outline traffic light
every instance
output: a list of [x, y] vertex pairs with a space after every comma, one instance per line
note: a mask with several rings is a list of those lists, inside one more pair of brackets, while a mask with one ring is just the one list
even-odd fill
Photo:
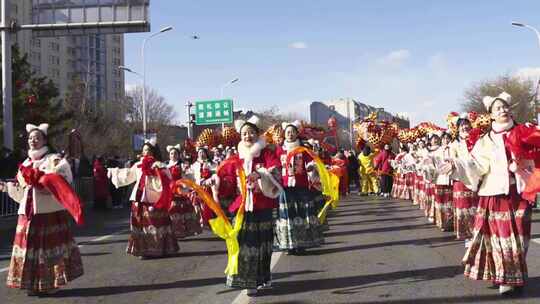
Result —
[[196, 120], [196, 118], [195, 114], [191, 114], [190, 116], [190, 120], [189, 122], [190, 124], [194, 124]]

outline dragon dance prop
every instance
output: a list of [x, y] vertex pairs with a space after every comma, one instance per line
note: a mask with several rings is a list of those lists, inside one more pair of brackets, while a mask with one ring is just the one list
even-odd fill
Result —
[[339, 200], [339, 177], [332, 173], [327, 170], [322, 160], [311, 150], [305, 147], [300, 146], [295, 148], [287, 155], [286, 162], [286, 166], [288, 171], [289, 164], [292, 158], [296, 155], [300, 153], [305, 153], [309, 155], [313, 160], [318, 170], [322, 188], [322, 192], [327, 200], [324, 206], [317, 216], [322, 223], [326, 217], [327, 212], [330, 206], [332, 206], [332, 208], [336, 208]]
[[181, 191], [181, 187], [185, 187], [193, 189], [199, 196], [203, 202], [215, 213], [217, 217], [209, 220], [209, 224], [212, 230], [216, 235], [225, 240], [228, 253], [228, 261], [227, 266], [224, 272], [228, 275], [234, 275], [238, 273], [238, 259], [240, 250], [237, 237], [243, 223], [244, 217], [244, 208], [247, 195], [246, 176], [242, 166], [237, 158], [226, 160], [217, 168], [218, 173], [225, 165], [234, 165], [237, 170], [237, 174], [240, 180], [240, 188], [242, 200], [234, 221], [234, 225], [232, 225], [219, 204], [215, 202], [211, 195], [204, 190], [204, 188], [198, 185], [194, 181], [187, 179], [181, 179], [175, 182], [173, 186], [173, 192], [179, 194]]

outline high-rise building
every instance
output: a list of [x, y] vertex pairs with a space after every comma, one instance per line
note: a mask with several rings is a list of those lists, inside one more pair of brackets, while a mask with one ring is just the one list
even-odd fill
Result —
[[[78, 79], [85, 85], [88, 98], [92, 103], [113, 102], [125, 97], [124, 78], [124, 72], [118, 69], [119, 65], [124, 65], [124, 38], [122, 34], [115, 34], [109, 35], [97, 34], [48, 38], [33, 38], [31, 31], [18, 31], [13, 37], [12, 42], [17, 44], [22, 52], [28, 54], [28, 59], [34, 71], [39, 75], [48, 77], [56, 84], [60, 91], [60, 98], [64, 97], [74, 80]], [[19, 24], [31, 24], [32, 0], [11, 0], [11, 16]]]

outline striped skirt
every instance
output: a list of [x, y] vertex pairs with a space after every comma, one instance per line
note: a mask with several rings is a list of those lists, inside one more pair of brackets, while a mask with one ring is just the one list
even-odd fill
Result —
[[454, 181], [453, 186], [454, 217], [454, 231], [458, 240], [463, 240], [471, 238], [474, 225], [474, 219], [478, 202], [478, 198], [475, 192], [471, 191], [460, 181]]
[[528, 202], [522, 199], [517, 192], [515, 185], [511, 185], [509, 195], [481, 196], [476, 214], [472, 241], [462, 261], [465, 267], [464, 275], [470, 279], [491, 281], [496, 284], [504, 285], [523, 286], [527, 277], [526, 255], [531, 235], [531, 225], [532, 209]]
[[415, 177], [414, 173], [407, 173], [403, 175], [402, 180], [402, 186], [400, 190], [399, 197], [400, 199], [409, 200], [413, 199], [414, 185]]
[[202, 229], [200, 219], [200, 215], [196, 213], [194, 208], [190, 200], [187, 196], [175, 196], [172, 202], [172, 206], [169, 212], [170, 217], [173, 231], [174, 235], [178, 238], [183, 238], [195, 235], [202, 233]]
[[421, 201], [421, 205], [423, 201], [424, 208], [423, 208], [425, 216], [429, 219], [433, 220], [434, 222], [435, 210], [435, 203], [434, 205], [435, 197], [435, 184], [431, 182], [427, 181], [425, 181], [425, 194], [423, 199]]
[[24, 215], [19, 215], [13, 246], [11, 260], [7, 280], [7, 286], [11, 288], [24, 289], [34, 292], [46, 292], [58, 288], [83, 275], [83, 267], [80, 252], [73, 238], [70, 226], [70, 217], [66, 210], [57, 212], [33, 215], [31, 219]]
[[228, 287], [248, 289], [254, 289], [260, 286], [271, 284], [271, 263], [273, 240], [274, 235], [273, 230], [273, 222], [272, 209], [265, 209], [251, 212], [246, 212], [243, 224], [238, 236], [240, 250], [238, 260], [238, 274], [232, 276], [228, 276], [226, 283]]
[[423, 209], [424, 205], [423, 203], [425, 195], [425, 185], [424, 181], [423, 176], [416, 174], [414, 176], [414, 182], [413, 205], [420, 205], [420, 208]]
[[179, 252], [179, 247], [175, 236], [172, 229], [171, 220], [167, 211], [151, 207], [152, 204], [133, 202], [131, 209], [131, 230], [126, 251], [127, 253], [135, 256], [154, 257], [161, 257], [173, 254]]
[[274, 230], [274, 248], [278, 250], [304, 249], [306, 248], [319, 247], [324, 241], [322, 230], [317, 215], [317, 206], [321, 205], [321, 201], [324, 202], [323, 197], [315, 192], [310, 191], [306, 188], [289, 188], [285, 188], [286, 199], [279, 202], [278, 217], [275, 223]]
[[404, 184], [404, 175], [400, 173], [398, 173], [394, 175], [394, 179], [393, 186], [391, 192], [391, 197], [394, 198], [398, 199], [400, 198], [400, 194], [403, 192]]
[[435, 222], [438, 228], [444, 231], [450, 231], [453, 229], [454, 213], [452, 201], [452, 186], [448, 185], [436, 185], [435, 187], [434, 202]]

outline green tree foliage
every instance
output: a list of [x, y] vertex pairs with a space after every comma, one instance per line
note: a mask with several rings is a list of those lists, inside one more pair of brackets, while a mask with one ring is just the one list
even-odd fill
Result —
[[16, 45], [12, 47], [12, 74], [13, 96], [13, 117], [14, 143], [15, 151], [19, 152], [26, 149], [26, 135], [25, 124], [30, 123], [35, 124], [48, 123], [52, 126], [49, 130], [49, 139], [52, 139], [61, 134], [65, 133], [71, 117], [71, 113], [63, 108], [59, 96], [59, 90], [51, 80], [46, 77], [37, 76], [32, 70], [27, 58], [27, 54], [22, 54]]

